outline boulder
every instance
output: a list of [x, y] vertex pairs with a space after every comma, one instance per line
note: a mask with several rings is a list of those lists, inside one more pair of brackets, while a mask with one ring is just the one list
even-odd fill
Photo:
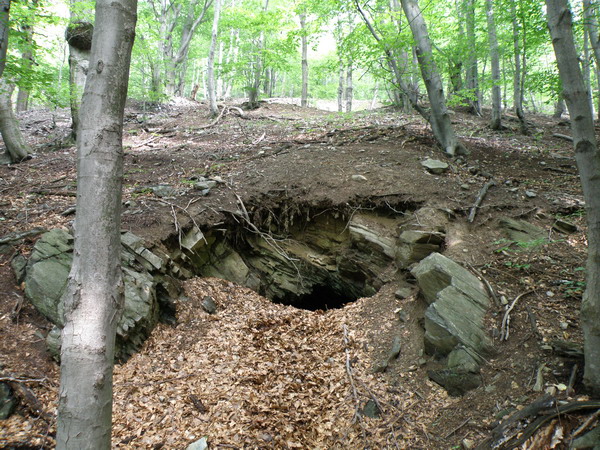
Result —
[[[117, 359], [124, 359], [131, 355], [142, 343], [156, 324], [159, 316], [158, 287], [163, 295], [175, 297], [180, 290], [174, 279], [166, 274], [167, 266], [171, 263], [164, 254], [160, 256], [146, 248], [141, 238], [127, 232], [122, 235], [122, 252], [121, 256], [124, 287], [124, 309], [117, 326]], [[55, 229], [43, 235], [35, 245], [27, 266], [25, 280], [25, 294], [39, 312], [56, 326], [48, 335], [47, 342], [50, 352], [57, 357], [60, 351], [60, 329], [63, 325], [63, 308], [61, 299], [66, 287], [72, 260], [72, 250], [73, 238], [65, 229]]]
[[4, 420], [8, 418], [13, 412], [16, 405], [16, 399], [13, 394], [12, 390], [8, 384], [0, 381], [0, 420]]
[[425, 349], [427, 353], [442, 356], [448, 356], [448, 368], [441, 371], [433, 371], [430, 378], [447, 388], [450, 395], [459, 395], [480, 385], [479, 367], [485, 359], [495, 353], [492, 341], [487, 332], [484, 320], [491, 301], [482, 282], [467, 270], [455, 262], [438, 253], [433, 253], [413, 268], [412, 272], [416, 279], [426, 301], [429, 305], [425, 313]]
[[438, 370], [430, 370], [427, 372], [430, 379], [445, 388], [449, 395], [454, 396], [459, 396], [463, 395], [467, 392], [481, 386], [482, 382], [481, 375], [470, 373], [459, 373], [449, 369], [442, 369]]
[[507, 218], [502, 218], [499, 223], [504, 232], [512, 241], [519, 242], [529, 242], [543, 239], [547, 239], [547, 232], [543, 229], [532, 224], [526, 221]]
[[400, 243], [397, 254], [397, 262], [402, 266], [407, 266], [413, 263], [418, 262], [425, 258], [432, 253], [440, 251], [441, 247], [444, 242], [445, 234], [438, 231], [407, 230], [402, 232], [399, 237]]
[[442, 174], [446, 172], [449, 168], [448, 164], [442, 161], [429, 158], [421, 162], [421, 165], [428, 170], [431, 174]]
[[207, 438], [205, 437], [204, 437], [190, 444], [186, 447], [186, 450], [207, 450], [208, 448]]

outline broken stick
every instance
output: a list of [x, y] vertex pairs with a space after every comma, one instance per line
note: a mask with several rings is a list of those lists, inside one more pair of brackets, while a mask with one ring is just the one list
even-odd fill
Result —
[[496, 182], [492, 179], [485, 184], [479, 192], [475, 202], [471, 208], [470, 213], [468, 217], [468, 222], [471, 223], [473, 222], [478, 208], [479, 208], [487, 192], [492, 186], [496, 185]]

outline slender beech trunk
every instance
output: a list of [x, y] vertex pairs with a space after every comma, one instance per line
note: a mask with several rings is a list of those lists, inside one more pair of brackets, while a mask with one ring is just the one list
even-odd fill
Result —
[[468, 48], [468, 56], [466, 72], [466, 86], [469, 91], [469, 102], [472, 114], [481, 115], [481, 106], [478, 74], [478, 69], [477, 46], [475, 30], [475, 5], [474, 0], [465, 0], [465, 7], [466, 33]]
[[[358, 0], [354, 2], [365, 23], [374, 38], [382, 46], [386, 59], [387, 63], [393, 75], [395, 84], [405, 95], [408, 99], [411, 105], [423, 118], [429, 122], [431, 121], [429, 112], [419, 104], [418, 97], [418, 83], [416, 79], [406, 81], [404, 75], [401, 64], [399, 65], [392, 48], [381, 38]], [[417, 58], [416, 45], [413, 49], [413, 62]]]
[[373, 96], [370, 105], [369, 109], [371, 110], [375, 109], [376, 104], [377, 104], [379, 89], [379, 84], [377, 81], [373, 89]]
[[522, 77], [521, 60], [521, 50], [519, 26], [516, 4], [516, 0], [510, 2], [512, 25], [514, 56], [514, 67], [513, 90], [513, 106], [516, 114], [520, 121], [523, 131], [526, 131], [526, 128], [523, 109]]
[[301, 107], [308, 107], [308, 43], [306, 25], [306, 13], [302, 13], [299, 17], [300, 18], [301, 36], [301, 41], [302, 59], [301, 63], [302, 69], [302, 76], [301, 99]]
[[562, 97], [562, 93], [561, 93], [559, 98], [555, 103], [554, 107], [553, 118], [558, 119], [560, 119], [565, 111], [566, 106], [563, 98]]
[[488, 30], [488, 36], [490, 49], [492, 80], [492, 114], [490, 126], [495, 130], [499, 130], [502, 128], [501, 119], [501, 80], [500, 65], [499, 50], [493, 6], [493, 0], [486, 0], [486, 10]]
[[353, 92], [353, 66], [352, 61], [349, 61], [346, 70], [346, 88], [345, 92], [346, 106], [346, 112], [352, 112]]
[[599, 120], [600, 118], [600, 40], [598, 31], [597, 8], [597, 4], [596, 0], [583, 0], [584, 27], [589, 37], [595, 62], [595, 69], [597, 85], [598, 99], [597, 112]]
[[[33, 51], [33, 27], [31, 22], [22, 25], [21, 30], [25, 37], [25, 47], [21, 56], [23, 68], [26, 71], [30, 70], [33, 64], [33, 60], [34, 56]], [[30, 91], [27, 83], [24, 85], [20, 84], [18, 90], [15, 108], [17, 113], [23, 112], [27, 110], [28, 106]], [[38, 4], [37, 0], [35, 0], [30, 3], [30, 8], [34, 9], [37, 8]]]
[[96, 0], [95, 29], [91, 51], [90, 68], [80, 111], [80, 126], [77, 141], [78, 156], [77, 207], [73, 261], [67, 288], [63, 298], [65, 315], [62, 336], [60, 389], [56, 441], [58, 450], [77, 449], [103, 450], [111, 448], [112, 382], [116, 328], [123, 301], [123, 292], [120, 264], [120, 228], [123, 161], [122, 137], [123, 115], [127, 92], [131, 51], [135, 34], [137, 0]]
[[11, 162], [19, 162], [28, 158], [32, 151], [26, 142], [20, 130], [19, 123], [14, 113], [11, 98], [15, 88], [15, 84], [8, 84], [2, 79], [0, 79], [0, 130], [9, 158]]
[[337, 102], [338, 104], [338, 112], [343, 112], [344, 89], [345, 77], [344, 65], [341, 58], [339, 62], [338, 77]]
[[27, 158], [31, 152], [23, 137], [19, 127], [19, 123], [14, 114], [12, 106], [11, 97], [15, 86], [6, 82], [2, 77], [4, 71], [8, 46], [9, 32], [9, 28], [10, 0], [0, 0], [0, 131], [5, 145], [8, 158], [11, 162], [18, 162]]
[[[222, 76], [218, 76], [217, 78], [216, 76], [216, 93], [218, 98], [222, 98], [224, 94], [224, 87], [223, 78]], [[218, 63], [219, 67], [223, 67], [224, 55], [224, 43], [222, 40], [219, 44], [218, 59]]]
[[218, 116], [217, 96], [214, 70], [215, 52], [217, 43], [219, 20], [221, 5], [221, 0], [214, 0], [214, 13], [211, 37], [211, 41], [208, 58], [207, 67], [207, 87], [209, 103], [211, 115]]
[[94, 27], [88, 17], [92, 12], [81, 8], [87, 0], [71, 0], [70, 6], [71, 10], [70, 21], [65, 34], [69, 46], [70, 88], [70, 104], [72, 120], [72, 137], [76, 139], [79, 122], [79, 107], [84, 89], [88, 70], [88, 64]]
[[[249, 90], [249, 107], [252, 109], [258, 107], [258, 100], [260, 87], [260, 83], [264, 68], [264, 52], [266, 41], [265, 33], [261, 31], [257, 50], [256, 59], [254, 63], [252, 84]], [[265, 0], [263, 11], [264, 12], [268, 11], [269, 0]]]
[[584, 40], [583, 45], [584, 55], [584, 59], [582, 62], [582, 66], [584, 78], [585, 85], [588, 95], [588, 99], [593, 116], [594, 107], [593, 100], [593, 93], [591, 85], [591, 66], [592, 62], [590, 52], [589, 36], [587, 30], [584, 29]]
[[430, 123], [434, 134], [444, 151], [450, 155], [465, 154], [466, 150], [456, 137], [447, 108], [441, 80], [438, 69], [432, 54], [432, 47], [425, 22], [419, 6], [417, 0], [402, 0], [401, 4], [409, 23], [416, 45], [419, 64], [428, 95], [431, 107]]
[[567, 0], [546, 0], [548, 25], [550, 30], [563, 88], [563, 92], [570, 114], [575, 153], [586, 206], [588, 229], [588, 254], [586, 288], [583, 298], [581, 317], [584, 339], [585, 366], [584, 371], [584, 382], [596, 395], [600, 395], [600, 155], [594, 129], [593, 116], [589, 104], [572, 32], [572, 17]]

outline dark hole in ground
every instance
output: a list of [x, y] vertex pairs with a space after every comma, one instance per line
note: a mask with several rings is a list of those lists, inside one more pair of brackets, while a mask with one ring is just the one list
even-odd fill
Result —
[[275, 298], [271, 300], [276, 303], [290, 304], [299, 309], [303, 309], [313, 311], [335, 309], [341, 308], [347, 304], [356, 301], [357, 297], [350, 293], [342, 292], [340, 293], [328, 286], [314, 286], [310, 293], [295, 298], [291, 301], [287, 298], [281, 299]]

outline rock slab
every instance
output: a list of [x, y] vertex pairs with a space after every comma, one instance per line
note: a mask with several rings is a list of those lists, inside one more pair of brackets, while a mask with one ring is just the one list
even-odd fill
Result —
[[416, 279], [426, 301], [429, 305], [425, 314], [425, 350], [430, 354], [441, 356], [448, 356], [448, 369], [429, 374], [432, 379], [441, 384], [440, 380], [447, 382], [446, 388], [451, 395], [461, 395], [465, 391], [456, 387], [457, 380], [469, 379], [463, 384], [471, 389], [478, 386], [478, 378], [466, 374], [478, 374], [480, 366], [486, 358], [495, 353], [491, 338], [488, 336], [484, 321], [485, 316], [490, 304], [490, 299], [482, 282], [470, 272], [455, 262], [439, 253], [432, 253], [413, 268], [412, 272]]
[[[156, 250], [152, 251], [145, 246], [141, 238], [128, 232], [122, 235], [122, 250], [121, 255], [125, 302], [123, 312], [117, 326], [117, 359], [126, 359], [140, 346], [158, 321], [160, 296], [157, 292], [165, 292], [173, 295], [179, 291], [178, 281], [167, 273], [167, 266], [172, 263], [167, 256]], [[42, 235], [35, 245], [26, 267], [25, 284], [25, 294], [39, 312], [56, 326], [46, 338], [51, 353], [57, 356], [60, 348], [60, 329], [64, 325], [62, 297], [66, 288], [73, 257], [73, 236], [65, 229], [54, 229]]]

